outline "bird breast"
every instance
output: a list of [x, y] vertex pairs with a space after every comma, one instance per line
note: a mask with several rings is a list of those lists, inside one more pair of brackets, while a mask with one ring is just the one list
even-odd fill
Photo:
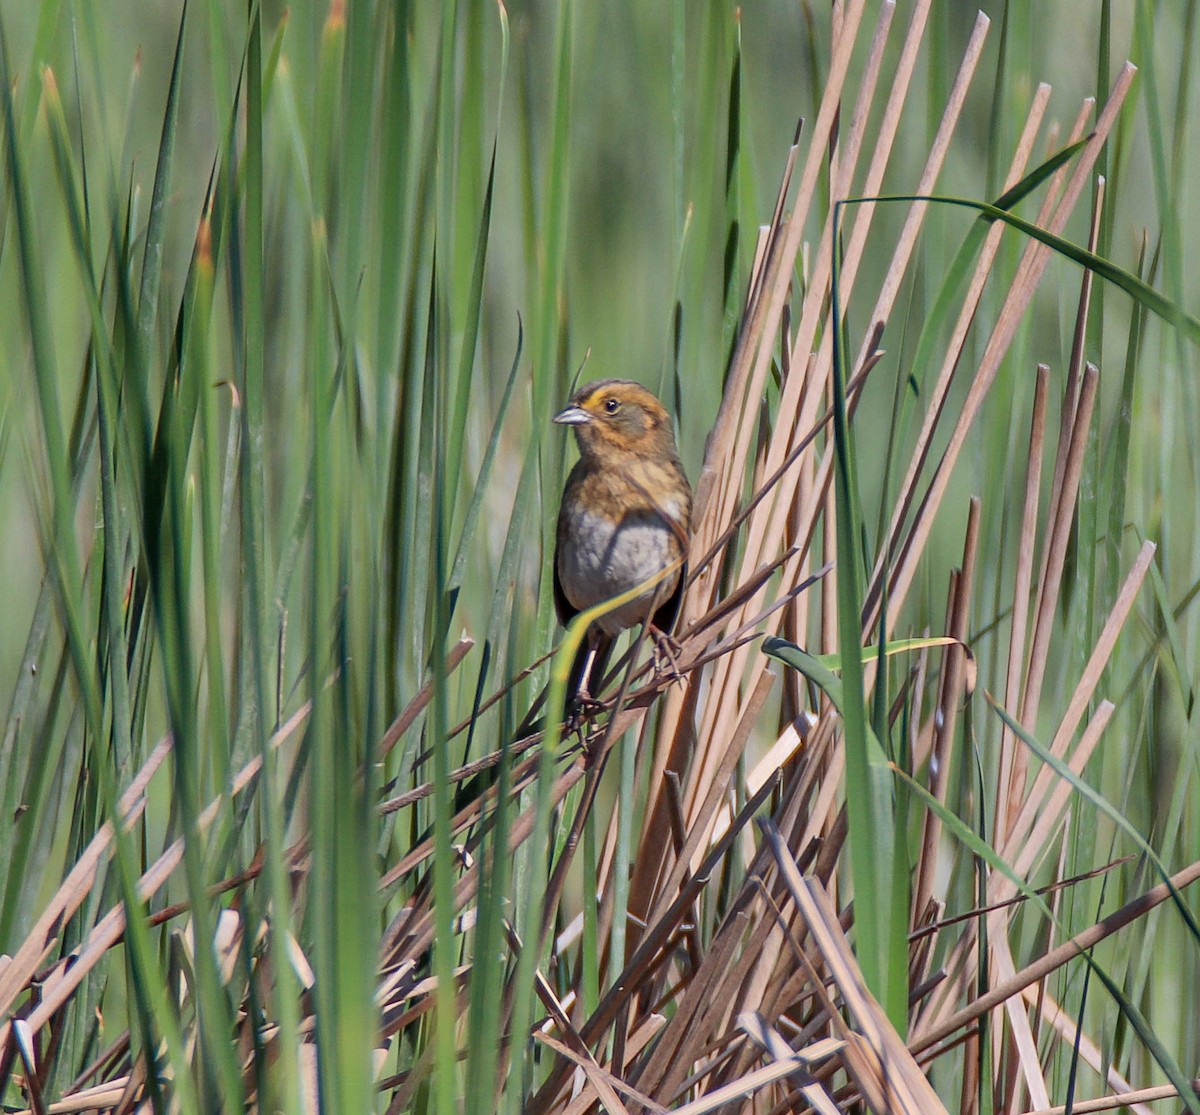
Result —
[[[558, 572], [564, 593], [574, 607], [583, 610], [631, 589], [652, 577], [679, 556], [679, 542], [675, 532], [658, 511], [649, 509], [630, 510], [619, 521], [577, 505], [564, 507], [565, 527], [573, 545], [559, 547]], [[596, 623], [608, 634], [613, 635], [644, 620], [656, 596], [660, 602], [669, 596], [680, 576], [677, 571], [623, 606], [602, 616]], [[667, 515], [679, 516], [684, 510], [670, 499], [662, 509]]]

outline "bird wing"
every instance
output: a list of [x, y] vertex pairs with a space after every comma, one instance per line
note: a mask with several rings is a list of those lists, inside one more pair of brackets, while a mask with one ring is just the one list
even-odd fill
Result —
[[556, 543], [553, 565], [553, 595], [557, 616], [561, 626], [566, 627], [573, 618], [578, 614], [578, 610], [569, 601], [563, 588], [558, 569], [558, 543]]
[[652, 621], [655, 627], [665, 634], [670, 634], [678, 617], [688, 570], [687, 564], [685, 561], [680, 570], [676, 584], [670, 595], [655, 611]]

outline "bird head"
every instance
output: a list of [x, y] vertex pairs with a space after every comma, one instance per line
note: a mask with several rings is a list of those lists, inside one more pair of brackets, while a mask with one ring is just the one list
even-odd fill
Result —
[[595, 459], [632, 454], [639, 456], [678, 456], [670, 416], [656, 397], [642, 385], [633, 381], [610, 379], [590, 383], [577, 391], [566, 408], [553, 417], [554, 422], [574, 427], [581, 454]]

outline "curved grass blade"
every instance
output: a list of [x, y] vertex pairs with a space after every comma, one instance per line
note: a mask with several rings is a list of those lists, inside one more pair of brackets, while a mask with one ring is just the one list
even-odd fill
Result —
[[1013, 186], [993, 201], [993, 206], [998, 209], [1009, 211], [1068, 162], [1094, 138], [1090, 134], [1060, 150], [1031, 171]]
[[991, 844], [968, 825], [924, 786], [894, 762], [890, 768], [917, 798], [938, 817], [944, 828], [950, 832], [979, 859], [1008, 879], [1026, 899], [1035, 904], [1048, 919], [1054, 920], [1053, 913], [1037, 890], [1008, 865]]
[[991, 695], [987, 694], [988, 701], [1001, 719], [1043, 763], [1049, 766], [1118, 827], [1133, 841], [1153, 866], [1160, 878], [1171, 890], [1172, 901], [1198, 944], [1200, 944], [1200, 926], [1180, 894], [1170, 882], [1170, 874], [1158, 855], [1145, 838], [1108, 800], [1088, 783], [1074, 774], [1065, 764], [1037, 741], [1031, 734], [1003, 709]]
[[[909, 651], [946, 646], [958, 643], [957, 639], [946, 636], [917, 638], [888, 641], [883, 648], [884, 657], [891, 657]], [[880, 644], [874, 643], [861, 647], [861, 663], [866, 665], [876, 661], [880, 656]], [[839, 654], [816, 656], [814, 658], [831, 669], [835, 669], [842, 659]]]
[[975, 210], [987, 221], [1001, 221], [1050, 247], [1054, 251], [1087, 268], [1125, 292], [1139, 304], [1145, 307], [1168, 323], [1182, 330], [1189, 339], [1200, 343], [1200, 320], [1137, 276], [1109, 260], [1010, 212], [986, 202], [946, 195], [876, 195], [878, 196], [847, 199], [838, 205], [887, 202], [923, 202], [958, 206]]

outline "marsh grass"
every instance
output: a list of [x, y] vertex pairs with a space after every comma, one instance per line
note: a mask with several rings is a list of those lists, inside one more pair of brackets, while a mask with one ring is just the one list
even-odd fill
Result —
[[[13, 1111], [729, 1111], [1028, 1112], [1170, 1102], [1198, 1111], [1196, 794], [1197, 392], [1188, 373], [1197, 338], [1187, 142], [1197, 15], [1139, 3], [1125, 27], [1106, 3], [1063, 51], [1065, 3], [963, 21], [956, 5], [835, 3], [830, 11], [621, 6], [175, 5], [134, 29], [84, 1], [0, 11], [3, 130], [0, 511], [5, 517], [7, 717], [0, 753], [0, 1102]], [[577, 374], [636, 374], [672, 404], [697, 493], [676, 676], [652, 669], [642, 632], [612, 672], [609, 707], [566, 736], [551, 717], [580, 628], [555, 631], [547, 572], [567, 445], [548, 422]], [[801, 82], [778, 64], [808, 58]]]

